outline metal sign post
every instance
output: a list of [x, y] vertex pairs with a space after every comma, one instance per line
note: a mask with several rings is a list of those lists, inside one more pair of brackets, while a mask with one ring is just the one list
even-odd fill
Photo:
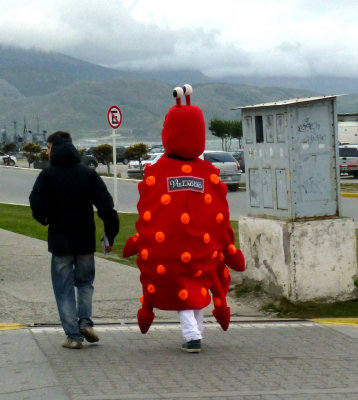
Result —
[[113, 160], [113, 171], [114, 193], [114, 206], [117, 211], [118, 205], [117, 182], [117, 173], [116, 140], [116, 129], [121, 125], [122, 117], [121, 111], [118, 106], [114, 105], [109, 108], [107, 114], [107, 118], [109, 125], [113, 128], [112, 133]]

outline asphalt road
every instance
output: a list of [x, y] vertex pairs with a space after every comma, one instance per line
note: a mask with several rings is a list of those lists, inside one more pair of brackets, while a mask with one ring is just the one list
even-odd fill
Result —
[[[0, 202], [5, 203], [24, 204], [29, 205], [28, 197], [30, 193], [36, 178], [40, 171], [27, 168], [20, 168], [4, 167], [0, 166]], [[138, 192], [137, 187], [138, 181], [122, 178], [117, 181], [118, 206], [117, 209], [122, 212], [137, 212]], [[228, 192], [227, 198], [228, 200], [231, 218], [237, 220], [241, 216], [246, 216], [248, 212], [246, 194], [245, 190], [236, 192]], [[354, 218], [357, 229], [358, 227], [358, 199], [342, 197], [342, 215]], [[114, 187], [113, 178], [107, 178], [103, 178], [112, 196]], [[119, 164], [117, 167], [119, 172], [125, 177], [127, 168], [126, 166]], [[341, 179], [347, 182], [357, 182], [357, 180], [344, 175]], [[106, 172], [106, 166], [101, 166], [96, 170], [99, 172]], [[243, 181], [246, 176], [243, 174]]]
[[[40, 171], [27, 168], [18, 168], [4, 167], [0, 166], [0, 202], [5, 203], [23, 204], [28, 205], [30, 200], [28, 198], [34, 183]], [[121, 212], [137, 212], [137, 203], [139, 198], [137, 186], [139, 181], [123, 178], [117, 180], [117, 185], [118, 205], [117, 210]], [[247, 215], [245, 191], [238, 192], [228, 192], [228, 201], [232, 219], [238, 219], [240, 215]], [[102, 177], [113, 197], [114, 189], [113, 178]], [[127, 167], [119, 164], [117, 167], [122, 176], [126, 176]], [[107, 168], [102, 165], [96, 172], [106, 172]]]

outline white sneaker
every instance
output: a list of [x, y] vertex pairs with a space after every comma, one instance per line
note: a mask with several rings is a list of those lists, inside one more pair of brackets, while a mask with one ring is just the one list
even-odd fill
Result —
[[79, 342], [72, 340], [68, 335], [65, 340], [62, 344], [62, 347], [73, 349], [81, 349], [83, 347], [82, 342]]

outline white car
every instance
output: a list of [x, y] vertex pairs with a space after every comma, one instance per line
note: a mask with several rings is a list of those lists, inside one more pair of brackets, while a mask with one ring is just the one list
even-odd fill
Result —
[[230, 153], [222, 151], [204, 151], [204, 153], [199, 157], [207, 161], [210, 161], [214, 166], [220, 170], [220, 174], [219, 175], [222, 182], [227, 184], [229, 191], [237, 191], [239, 188], [239, 183], [241, 179], [240, 165], [234, 157]]
[[11, 155], [5, 154], [7, 153], [0, 152], [0, 164], [4, 165], [8, 165], [12, 166], [16, 165], [17, 161], [16, 157]]
[[[149, 164], [153, 164], [157, 162], [163, 155], [163, 153], [152, 153], [154, 154], [150, 154], [149, 158], [146, 159], [141, 161], [142, 166], [142, 170], [144, 170], [144, 167]], [[140, 174], [141, 172], [140, 166], [138, 161], [137, 160], [133, 160], [128, 163], [128, 172], [127, 170], [128, 175], [134, 174]]]
[[352, 175], [356, 178], [358, 178], [358, 145], [350, 144], [345, 145], [339, 145], [339, 165], [341, 174], [346, 173]]

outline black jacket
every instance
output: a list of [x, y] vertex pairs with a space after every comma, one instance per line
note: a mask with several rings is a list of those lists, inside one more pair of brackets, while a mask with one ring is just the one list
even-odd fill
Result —
[[119, 221], [118, 214], [114, 209], [113, 200], [103, 181], [94, 170], [89, 169], [80, 163], [80, 157], [73, 144], [57, 136], [52, 146], [50, 160], [50, 166], [44, 169], [39, 175], [30, 194], [30, 204], [32, 209], [33, 217], [43, 225], [49, 224], [48, 235], [48, 247], [50, 252], [56, 255], [69, 255], [94, 253], [96, 247], [95, 238], [95, 229], [93, 205], [97, 208], [99, 217], [104, 221], [105, 233], [111, 246], [119, 230]]

